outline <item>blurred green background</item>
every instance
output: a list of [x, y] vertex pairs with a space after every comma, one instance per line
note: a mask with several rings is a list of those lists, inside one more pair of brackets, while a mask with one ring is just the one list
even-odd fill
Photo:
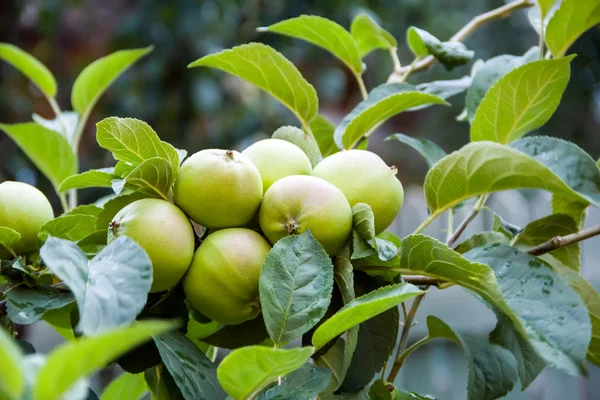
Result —
[[[320, 98], [320, 110], [336, 123], [360, 100], [358, 89], [349, 71], [331, 55], [312, 45], [293, 39], [256, 31], [257, 27], [302, 14], [313, 14], [328, 17], [348, 28], [355, 14], [366, 11], [399, 40], [399, 56], [404, 65], [413, 60], [404, 43], [406, 28], [416, 25], [445, 40], [475, 15], [504, 4], [504, 0], [385, 0], [305, 1], [259, 0], [242, 1], [158, 0], [134, 1], [108, 0], [79, 1], [71, 0], [22, 1], [6, 0], [0, 2], [0, 40], [17, 45], [38, 57], [55, 75], [59, 84], [58, 102], [63, 110], [70, 110], [70, 89], [78, 73], [93, 60], [117, 50], [155, 45], [155, 49], [115, 83], [100, 100], [86, 128], [80, 151], [81, 170], [115, 165], [112, 157], [95, 143], [95, 122], [107, 116], [135, 117], [148, 122], [163, 139], [191, 153], [211, 147], [240, 149], [258, 138], [270, 135], [278, 126], [297, 123], [290, 113], [267, 95], [232, 77], [209, 69], [186, 69], [187, 64], [204, 55], [251, 41], [261, 41], [273, 46], [294, 62], [316, 88]], [[600, 30], [587, 32], [570, 50], [579, 54], [572, 65], [572, 77], [563, 102], [550, 122], [539, 131], [544, 134], [561, 137], [575, 142], [597, 158], [600, 154], [600, 91], [597, 84], [600, 79]], [[398, 132], [434, 140], [447, 151], [455, 150], [468, 141], [469, 124], [454, 122], [464, 105], [464, 94], [451, 99], [452, 107], [433, 107], [419, 112], [405, 113], [392, 119], [372, 139], [369, 148], [380, 153], [387, 162], [397, 166], [402, 183], [422, 183], [426, 165], [413, 151], [399, 143], [383, 144], [384, 135]], [[508, 18], [486, 25], [465, 42], [483, 60], [500, 54], [521, 54], [537, 43], [537, 36], [528, 22], [527, 11], [521, 10]], [[39, 91], [9, 65], [1, 63], [0, 71], [0, 122], [28, 122], [33, 112], [52, 118], [52, 112]], [[0, 180], [15, 179], [35, 184], [46, 192], [55, 206], [59, 203], [49, 184], [6, 135], [0, 133]], [[366, 57], [367, 71], [364, 76], [368, 89], [384, 83], [392, 68], [388, 52], [378, 51]], [[438, 64], [430, 70], [409, 77], [411, 83], [460, 77], [469, 73], [470, 65], [448, 72]], [[109, 191], [90, 189], [79, 192], [81, 202], [91, 202]]]

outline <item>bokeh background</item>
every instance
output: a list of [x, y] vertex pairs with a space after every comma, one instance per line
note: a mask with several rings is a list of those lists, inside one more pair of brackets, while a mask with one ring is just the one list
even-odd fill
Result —
[[[210, 147], [241, 149], [258, 138], [267, 137], [280, 125], [297, 124], [291, 113], [265, 94], [231, 76], [209, 69], [186, 69], [187, 64], [207, 54], [254, 40], [270, 44], [294, 62], [319, 93], [321, 111], [336, 123], [360, 101], [360, 93], [349, 71], [330, 54], [312, 45], [294, 39], [255, 31], [259, 27], [302, 14], [326, 16], [348, 28], [354, 15], [366, 11], [399, 40], [399, 59], [407, 65], [412, 59], [404, 41], [406, 29], [413, 24], [445, 40], [476, 15], [506, 3], [502, 0], [359, 0], [329, 1], [253, 0], [246, 1], [158, 0], [133, 1], [113, 0], [1, 0], [0, 5], [0, 41], [12, 43], [35, 55], [55, 74], [59, 85], [58, 102], [63, 110], [70, 110], [70, 89], [78, 73], [93, 60], [117, 50], [155, 45], [154, 51], [129, 70], [102, 96], [87, 126], [80, 147], [80, 170], [115, 165], [111, 155], [96, 145], [94, 124], [106, 116], [135, 117], [150, 123], [162, 139], [191, 153]], [[468, 142], [469, 124], [454, 120], [464, 107], [464, 94], [450, 99], [452, 107], [435, 107], [394, 117], [374, 134], [368, 147], [399, 168], [399, 177], [407, 190], [407, 204], [393, 229], [400, 234], [409, 233], [426, 216], [420, 187], [427, 169], [420, 156], [400, 143], [383, 143], [383, 137], [395, 132], [433, 140], [450, 153]], [[572, 140], [596, 158], [600, 157], [600, 29], [591, 29], [569, 50], [579, 54], [572, 63], [572, 76], [562, 102], [554, 116], [538, 133]], [[408, 388], [438, 395], [443, 399], [464, 398], [465, 377], [463, 356], [455, 346], [439, 342], [412, 356], [398, 382]], [[527, 11], [522, 10], [505, 19], [487, 24], [464, 42], [482, 60], [501, 54], [521, 54], [537, 43], [537, 35], [528, 22]], [[29, 121], [33, 112], [48, 118], [54, 117], [42, 94], [11, 66], [0, 63], [0, 121], [11, 123]], [[485, 336], [495, 323], [488, 310], [456, 289], [428, 297], [421, 313], [435, 313], [468, 334]], [[600, 394], [600, 369], [591, 367], [589, 379], [564, 377], [550, 370], [544, 373], [525, 393], [510, 394], [510, 398], [529, 399], [599, 398]], [[0, 180], [21, 180], [42, 188], [59, 211], [59, 202], [49, 183], [7, 136], [0, 132]], [[490, 202], [507, 219], [520, 225], [550, 212], [547, 195], [536, 191], [522, 191], [493, 196]], [[384, 83], [393, 66], [387, 52], [374, 52], [367, 57], [365, 79], [368, 89]], [[458, 78], [469, 73], [470, 65], [447, 71], [437, 64], [429, 70], [411, 75], [409, 83]], [[599, 288], [600, 272], [594, 273], [599, 255], [597, 238], [584, 246], [584, 273]], [[33, 341], [42, 340], [42, 351], [55, 345], [48, 330], [27, 332]], [[89, 203], [109, 192], [103, 189], [80, 190], [80, 202]], [[484, 229], [490, 223], [482, 217], [471, 229]], [[434, 225], [426, 233], [442, 235], [443, 225]], [[600, 215], [592, 213], [589, 220], [600, 220]]]

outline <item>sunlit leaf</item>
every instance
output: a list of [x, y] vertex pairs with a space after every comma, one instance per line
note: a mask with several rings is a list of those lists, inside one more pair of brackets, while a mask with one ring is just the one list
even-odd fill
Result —
[[600, 23], [600, 4], [595, 0], [563, 0], [559, 8], [554, 14], [550, 21], [546, 30], [545, 39], [549, 49], [556, 58], [564, 55], [573, 42], [587, 30]]
[[60, 183], [59, 191], [63, 192], [72, 189], [76, 189], [92, 187], [111, 187], [112, 181], [113, 180], [119, 177], [113, 174], [115, 168], [102, 168], [104, 169], [89, 170], [79, 174], [72, 175]]
[[39, 88], [46, 97], [53, 98], [57, 92], [57, 84], [55, 79], [51, 72], [41, 62], [31, 55], [25, 52], [18, 47], [8, 43], [4, 43], [0, 42], [0, 58], [11, 64], [25, 75]]
[[388, 32], [382, 28], [369, 16], [365, 14], [360, 14], [354, 18], [351, 25], [351, 33], [355, 40], [359, 50], [360, 56], [364, 57], [372, 51], [378, 49], [393, 49], [398, 46], [396, 39]]

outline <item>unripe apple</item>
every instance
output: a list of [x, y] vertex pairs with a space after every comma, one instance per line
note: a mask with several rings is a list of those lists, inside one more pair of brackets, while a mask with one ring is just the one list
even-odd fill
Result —
[[217, 229], [244, 225], [250, 221], [256, 213], [263, 195], [261, 176], [255, 165], [245, 156], [235, 151], [210, 149], [198, 152], [187, 159], [181, 166], [174, 188], [174, 201], [192, 220], [205, 227], [212, 229]]
[[376, 235], [383, 232], [394, 220], [403, 204], [404, 196], [402, 184], [396, 177], [396, 167], [389, 167], [377, 154], [364, 150], [348, 150], [331, 155], [320, 162], [313, 171], [313, 175], [321, 178], [331, 183], [343, 192], [351, 206], [360, 203], [365, 203], [370, 206], [374, 214]]
[[323, 247], [330, 256], [334, 256], [338, 254], [351, 232], [352, 226], [352, 209], [341, 191], [331, 184], [319, 178], [312, 176], [289, 176], [274, 183], [265, 194], [259, 213], [259, 223], [263, 232], [268, 239], [273, 244], [283, 237], [294, 234], [300, 234], [309, 229], [314, 237]]
[[109, 225], [108, 244], [120, 236], [127, 236], [139, 244], [147, 253], [152, 263], [153, 271], [153, 279], [151, 293], [164, 291], [174, 286], [184, 275], [191, 263], [194, 251], [195, 240], [192, 225], [184, 213], [172, 203], [157, 199], [142, 199], [129, 204], [118, 212]]
[[191, 306], [207, 317], [222, 324], [235, 325], [255, 318], [260, 311], [258, 299], [258, 284], [261, 270], [265, 259], [271, 248], [268, 242], [257, 232], [242, 228], [230, 228], [217, 231], [209, 235], [195, 252], [192, 263], [183, 281], [183, 286], [186, 297]]
[[258, 141], [247, 148], [241, 153], [250, 159], [258, 169], [262, 178], [263, 192], [266, 192], [271, 185], [278, 180], [287, 176], [296, 175], [310, 175], [312, 171], [312, 167], [309, 159], [302, 149], [295, 145], [285, 140], [271, 138]]
[[[28, 184], [19, 182], [10, 181], [6, 181], [0, 184], [0, 227], [7, 227], [16, 231], [21, 235], [20, 239], [13, 247], [13, 252], [18, 255], [36, 250], [37, 246], [37, 236], [42, 226], [54, 217], [52, 208], [48, 200], [43, 193], [36, 188]], [[9, 252], [4, 247], [0, 245], [0, 259], [5, 259], [12, 258]]]

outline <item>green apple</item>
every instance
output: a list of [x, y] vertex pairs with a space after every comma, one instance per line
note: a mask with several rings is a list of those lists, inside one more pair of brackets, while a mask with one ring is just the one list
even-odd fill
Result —
[[236, 151], [226, 150], [209, 149], [198, 152], [187, 159], [181, 166], [174, 188], [174, 201], [192, 220], [205, 227], [212, 229], [217, 229], [240, 226], [250, 222], [258, 210], [263, 195], [261, 176], [255, 165], [245, 156]]
[[383, 232], [394, 220], [402, 206], [404, 198], [402, 183], [396, 177], [396, 167], [389, 167], [377, 154], [364, 150], [348, 150], [331, 155], [320, 162], [313, 171], [313, 175], [331, 183], [343, 192], [351, 206], [360, 203], [365, 203], [370, 206], [374, 214], [376, 235]]
[[310, 175], [312, 171], [312, 167], [309, 159], [302, 149], [295, 145], [285, 140], [271, 138], [258, 141], [241, 152], [252, 161], [258, 169], [262, 178], [263, 192], [266, 192], [271, 185], [278, 180], [287, 176], [296, 175]]
[[230, 228], [217, 231], [209, 235], [195, 252], [192, 263], [183, 281], [183, 286], [186, 297], [191, 306], [212, 320], [228, 325], [236, 325], [255, 318], [260, 311], [258, 299], [258, 288], [260, 273], [265, 259], [271, 248], [268, 242], [257, 232], [242, 228]]
[[333, 185], [319, 178], [312, 176], [289, 176], [274, 183], [265, 194], [259, 213], [259, 223], [264, 234], [273, 244], [283, 237], [293, 234], [300, 234], [309, 229], [316, 240], [320, 242], [323, 247], [330, 256], [334, 256], [338, 254], [351, 232], [352, 226], [352, 210], [343, 193]]
[[150, 293], [160, 292], [171, 288], [183, 277], [191, 263], [194, 251], [195, 239], [191, 223], [183, 212], [170, 202], [157, 199], [142, 199], [129, 204], [118, 212], [109, 225], [108, 244], [120, 236], [127, 236], [139, 244], [147, 253], [152, 262], [153, 272], [153, 281]]
[[[19, 182], [10, 181], [6, 181], [0, 184], [0, 226], [12, 229], [19, 233], [21, 236], [20, 240], [13, 246], [13, 252], [18, 255], [36, 250], [37, 246], [37, 236], [42, 226], [54, 217], [52, 208], [48, 200], [43, 193], [36, 188], [28, 184]], [[0, 259], [12, 258], [9, 253], [4, 247], [0, 245]]]

